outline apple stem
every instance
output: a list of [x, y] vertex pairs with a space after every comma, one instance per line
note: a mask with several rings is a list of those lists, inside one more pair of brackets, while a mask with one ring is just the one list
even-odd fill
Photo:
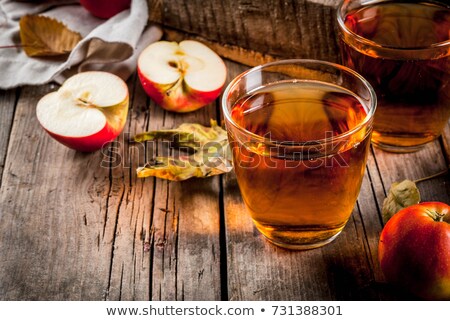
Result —
[[0, 49], [4, 49], [17, 48], [21, 48], [26, 47], [28, 46], [20, 45], [7, 45], [5, 46], [0, 46]]
[[444, 220], [445, 214], [443, 213], [439, 213], [439, 212], [427, 209], [427, 213], [434, 221], [439, 222], [443, 222]]
[[435, 221], [439, 222], [443, 222], [444, 220], [445, 214], [443, 213], [434, 212], [436, 213], [436, 217]]
[[448, 168], [444, 170], [435, 174], [422, 178], [413, 181], [416, 183], [416, 184], [427, 180], [432, 179], [437, 177], [442, 176], [448, 173], [449, 172], [449, 168]]

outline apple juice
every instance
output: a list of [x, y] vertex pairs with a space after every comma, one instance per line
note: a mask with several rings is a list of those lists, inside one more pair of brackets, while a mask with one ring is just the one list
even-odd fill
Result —
[[[383, 148], [394, 151], [404, 151], [419, 149], [416, 147], [433, 140], [440, 135], [450, 116], [450, 34], [450, 8], [434, 2], [383, 1], [379, 3], [371, 2], [367, 5], [349, 12], [345, 17], [345, 26], [356, 35], [365, 39], [361, 40], [356, 36], [343, 33], [341, 41], [344, 64], [355, 70], [368, 80], [375, 89], [378, 99], [378, 105], [374, 122], [373, 142]], [[365, 40], [371, 41], [377, 45], [366, 44]]]
[[349, 218], [356, 201], [363, 175], [370, 138], [370, 127], [358, 128], [367, 115], [365, 107], [353, 93], [341, 87], [316, 81], [306, 81], [297, 80], [278, 82], [262, 87], [247, 94], [235, 103], [230, 115], [238, 125], [250, 132], [264, 138], [264, 142], [259, 141], [229, 132], [234, 161], [234, 166], [243, 199], [257, 228], [271, 241], [282, 246], [300, 244], [305, 248], [309, 248], [308, 244], [319, 246], [331, 241], [343, 228]]

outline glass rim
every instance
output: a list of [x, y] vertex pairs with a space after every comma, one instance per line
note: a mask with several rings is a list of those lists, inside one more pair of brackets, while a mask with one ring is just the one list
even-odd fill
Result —
[[[342, 13], [344, 5], [350, 1], [347, 0], [342, 0], [337, 8], [336, 12], [339, 29], [351, 36], [355, 38], [357, 41], [369, 46], [380, 48], [387, 50], [393, 50], [406, 52], [413, 51], [423, 51], [423, 52], [431, 50], [442, 49], [443, 47], [450, 46], [450, 39], [441, 42], [437, 42], [432, 44], [428, 46], [408, 47], [399, 47], [379, 44], [371, 40], [361, 36], [351, 30], [346, 26], [344, 21], [345, 17]], [[373, 0], [366, 3], [367, 5], [378, 3], [388, 2], [391, 0]], [[450, 7], [439, 1], [427, 0], [431, 3], [440, 4], [450, 9]]]
[[[235, 77], [227, 86], [222, 96], [221, 103], [224, 116], [228, 124], [255, 140], [263, 143], [267, 145], [275, 145], [289, 147], [295, 147], [321, 145], [332, 143], [346, 138], [356, 133], [373, 120], [377, 104], [377, 97], [373, 88], [367, 80], [358, 73], [349, 68], [339, 64], [326, 61], [311, 59], [285, 59], [256, 66], [243, 72]], [[263, 136], [254, 133], [246, 129], [235, 122], [231, 115], [231, 109], [228, 108], [227, 98], [229, 94], [241, 80], [246, 76], [257, 71], [261, 71], [270, 67], [280, 65], [287, 65], [290, 64], [313, 64], [331, 67], [348, 73], [359, 80], [369, 92], [370, 102], [367, 113], [363, 120], [351, 129], [340, 134], [321, 139], [301, 141], [282, 141], [270, 140]], [[350, 90], [358, 99], [362, 103], [360, 96]], [[292, 80], [303, 80], [305, 79], [292, 78]]]

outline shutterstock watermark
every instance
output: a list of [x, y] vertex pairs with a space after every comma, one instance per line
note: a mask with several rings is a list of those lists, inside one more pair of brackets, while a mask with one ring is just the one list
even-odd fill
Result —
[[151, 140], [143, 142], [135, 142], [129, 132], [121, 135], [121, 139], [107, 145], [102, 149], [103, 159], [100, 166], [106, 168], [129, 168], [147, 165], [162, 165], [157, 162], [162, 159], [171, 159], [171, 164], [183, 168], [205, 166], [209, 168], [215, 168], [229, 162], [230, 167], [234, 156], [234, 165], [247, 169], [255, 169], [260, 167], [278, 169], [284, 168], [289, 169], [301, 167], [311, 169], [326, 167], [349, 167], [348, 158], [344, 155], [345, 151], [358, 145], [350, 146], [349, 141], [344, 139], [334, 140], [331, 132], [326, 134], [327, 140], [310, 141], [303, 143], [288, 141], [273, 141], [270, 134], [265, 135], [263, 141], [244, 141], [240, 140], [204, 141], [197, 139], [194, 134], [191, 141], [182, 141], [175, 134], [170, 140]]

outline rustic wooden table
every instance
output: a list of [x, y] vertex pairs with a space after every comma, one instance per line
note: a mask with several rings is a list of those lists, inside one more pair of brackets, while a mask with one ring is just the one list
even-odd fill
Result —
[[[197, 122], [207, 125], [210, 118], [221, 119], [219, 101], [196, 112], [183, 115], [165, 112], [146, 97], [136, 77], [128, 81], [131, 94], [131, 107], [126, 130], [109, 149], [88, 154], [78, 153], [55, 142], [40, 128], [35, 115], [35, 104], [43, 94], [56, 89], [55, 84], [0, 92], [0, 299], [6, 300], [378, 300], [414, 298], [385, 283], [377, 261], [377, 243], [382, 226], [380, 215], [381, 204], [392, 182], [424, 177], [446, 170], [450, 161], [450, 131], [448, 125], [444, 136], [415, 154], [390, 154], [372, 148], [360, 194], [351, 219], [342, 233], [334, 242], [322, 248], [302, 252], [288, 251], [269, 244], [255, 229], [244, 207], [233, 173], [219, 177], [173, 182], [150, 178], [138, 179], [135, 174], [136, 167], [152, 156], [151, 151], [128, 141], [129, 136], [151, 129], [170, 128], [184, 122]], [[418, 183], [423, 199], [450, 202], [450, 179], [448, 175]], [[227, 61], [230, 79], [246, 68]]]

